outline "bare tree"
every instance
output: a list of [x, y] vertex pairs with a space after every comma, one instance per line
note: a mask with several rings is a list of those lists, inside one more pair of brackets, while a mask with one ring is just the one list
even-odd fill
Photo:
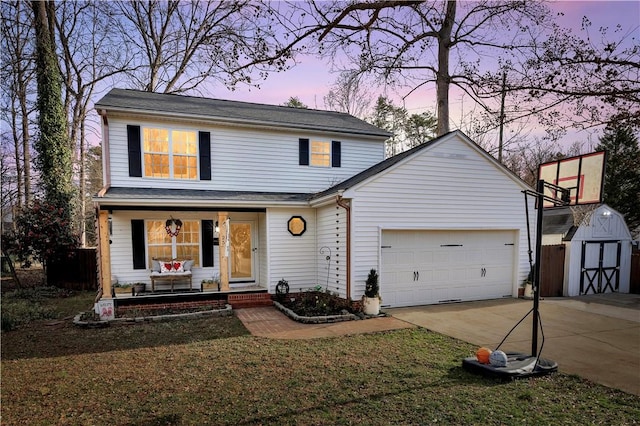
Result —
[[519, 143], [514, 149], [507, 151], [504, 160], [504, 165], [531, 186], [535, 188], [538, 177], [538, 166], [547, 162], [575, 156], [580, 154], [582, 148], [581, 144], [574, 144], [567, 148], [563, 149], [558, 142], [558, 140], [548, 136], [543, 137], [533, 137], [532, 140]]
[[[640, 46], [637, 39], [638, 27], [626, 29], [617, 24], [612, 36], [608, 28], [602, 26], [594, 35], [589, 19], [584, 17], [579, 35], [554, 23], [548, 32], [531, 37], [531, 44], [504, 53], [497, 61], [500, 65], [499, 69], [470, 77], [478, 82], [474, 86], [475, 96], [485, 99], [497, 97], [500, 93], [506, 91], [511, 107], [507, 121], [516, 121], [524, 117], [534, 116], [540, 124], [548, 128], [562, 129], [575, 128], [587, 129], [612, 122], [624, 121], [632, 125], [640, 125]], [[500, 83], [503, 71], [507, 73], [506, 86]]]
[[170, 93], [181, 93], [200, 89], [203, 81], [222, 82], [231, 87], [240, 82], [252, 84], [252, 72], [258, 72], [260, 78], [266, 77], [269, 69], [283, 69], [291, 53], [278, 48], [275, 30], [272, 26], [272, 10], [267, 4], [248, 0], [223, 2], [211, 0], [171, 1], [151, 0], [147, 2], [118, 2], [120, 30], [124, 38], [124, 45], [138, 52], [137, 67], [128, 73], [134, 87], [148, 91]]
[[341, 72], [329, 92], [325, 95], [324, 100], [326, 107], [333, 110], [347, 113], [360, 118], [364, 118], [367, 114], [372, 100], [372, 94], [363, 83], [363, 76], [356, 71], [350, 70]]
[[88, 117], [93, 96], [99, 84], [130, 69], [132, 58], [127, 56], [128, 50], [113, 48], [121, 43], [120, 36], [111, 29], [115, 26], [113, 5], [107, 2], [76, 1], [72, 2], [62, 2], [57, 5], [55, 24], [58, 37], [57, 45], [61, 75], [64, 83], [64, 102], [66, 114], [69, 119], [69, 140], [75, 153], [75, 168], [79, 184], [77, 222], [82, 245], [86, 246], [86, 214], [93, 216], [93, 209], [87, 209], [86, 167], [87, 135]]
[[322, 43], [320, 50], [324, 55], [334, 55], [338, 52], [344, 52], [361, 72], [375, 75], [397, 85], [410, 88], [410, 93], [429, 84], [435, 84], [437, 98], [438, 136], [449, 131], [449, 92], [452, 85], [472, 95], [475, 82], [468, 77], [482, 66], [481, 59], [493, 56], [502, 51], [516, 48], [526, 41], [530, 34], [522, 29], [535, 25], [541, 26], [547, 23], [548, 9], [538, 2], [513, 1], [509, 2], [495, 1], [458, 2], [451, 0], [446, 2], [436, 1], [351, 1], [345, 6], [340, 2], [311, 2], [304, 6], [292, 5], [315, 19], [317, 40]]
[[1, 27], [2, 35], [1, 55], [2, 67], [0, 74], [6, 85], [2, 98], [2, 119], [11, 124], [11, 138], [13, 142], [16, 178], [16, 205], [29, 204], [32, 197], [31, 159], [31, 144], [30, 117], [34, 109], [34, 101], [32, 97], [35, 92], [34, 83], [33, 41], [34, 37], [30, 4], [24, 2], [2, 1], [1, 7], [2, 21]]

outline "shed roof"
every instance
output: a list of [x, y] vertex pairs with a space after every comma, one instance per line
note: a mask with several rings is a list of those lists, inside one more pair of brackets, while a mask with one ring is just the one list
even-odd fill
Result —
[[391, 134], [358, 118], [345, 113], [330, 111], [288, 107], [236, 101], [215, 99], [114, 88], [94, 105], [99, 110], [146, 113], [148, 114], [190, 117], [229, 123], [262, 125], [311, 130], [328, 131], [369, 136], [385, 139], [391, 136]]
[[578, 227], [574, 226], [574, 216], [571, 207], [563, 207], [545, 210], [543, 217], [543, 225], [542, 230], [543, 235], [554, 235], [556, 234], [563, 235], [563, 240], [570, 240], [575, 233]]

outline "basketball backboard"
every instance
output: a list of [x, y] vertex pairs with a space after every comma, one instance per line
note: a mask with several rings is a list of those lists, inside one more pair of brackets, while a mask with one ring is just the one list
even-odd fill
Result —
[[[569, 205], [577, 205], [598, 203], [602, 201], [606, 155], [604, 150], [592, 153], [541, 164], [539, 168], [538, 179], [570, 190], [570, 200]], [[545, 196], [556, 199], [560, 198], [558, 192], [550, 188], [545, 188]], [[551, 201], [544, 201], [544, 208], [557, 206]]]

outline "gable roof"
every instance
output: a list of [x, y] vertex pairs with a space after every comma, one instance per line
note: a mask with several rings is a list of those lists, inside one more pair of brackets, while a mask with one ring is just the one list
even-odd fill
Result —
[[94, 108], [101, 110], [160, 115], [170, 115], [174, 117], [197, 118], [227, 123], [261, 125], [310, 130], [317, 130], [371, 136], [383, 139], [389, 138], [391, 134], [362, 120], [345, 113], [329, 111], [289, 107], [179, 95], [155, 93], [135, 90], [114, 88], [96, 103]]
[[331, 194], [346, 190], [386, 170], [421, 151], [425, 150], [453, 135], [458, 135], [463, 139], [469, 142], [479, 150], [482, 155], [492, 162], [509, 176], [520, 183], [524, 187], [531, 189], [528, 185], [510, 170], [500, 163], [493, 157], [483, 149], [472, 141], [462, 132], [458, 130], [454, 130], [447, 133], [413, 148], [388, 158], [382, 162], [378, 163], [354, 176], [331, 187], [326, 190], [316, 194], [313, 199], [319, 199]]

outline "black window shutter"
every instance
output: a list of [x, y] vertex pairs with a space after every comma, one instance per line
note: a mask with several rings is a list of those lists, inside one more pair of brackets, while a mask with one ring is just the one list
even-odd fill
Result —
[[133, 269], [146, 269], [145, 250], [145, 237], [144, 220], [135, 219], [131, 221], [132, 246], [133, 262]]
[[309, 166], [309, 139], [301, 139], [303, 138], [299, 139], [299, 165]]
[[211, 180], [211, 153], [210, 132], [199, 132], [199, 156], [200, 176], [200, 180]]
[[214, 267], [214, 222], [211, 220], [202, 220], [201, 224], [202, 240], [202, 247], [203, 267]]
[[332, 141], [332, 167], [341, 167], [341, 142], [339, 141]]
[[140, 126], [132, 125], [127, 125], [128, 154], [129, 168], [129, 177], [142, 177], [142, 164], [141, 141], [141, 133]]

